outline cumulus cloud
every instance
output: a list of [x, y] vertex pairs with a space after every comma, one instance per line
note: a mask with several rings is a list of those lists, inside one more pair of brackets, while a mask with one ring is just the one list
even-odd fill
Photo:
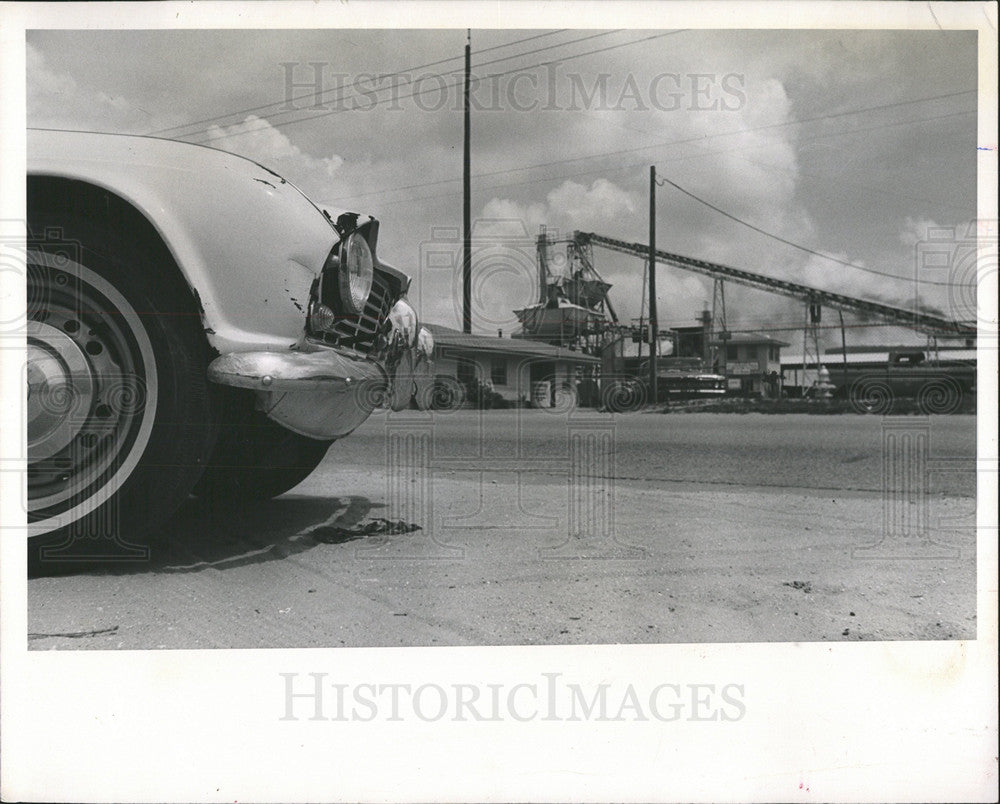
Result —
[[82, 85], [71, 75], [52, 70], [40, 50], [27, 41], [26, 45], [27, 121], [29, 126], [44, 128], [61, 128], [129, 133], [134, 133], [156, 127], [158, 121], [154, 115], [123, 97], [92, 90]]
[[[644, 243], [648, 165], [717, 207], [782, 238], [887, 273], [913, 278], [918, 247], [929, 229], [951, 217], [933, 202], [938, 190], [958, 215], [974, 215], [972, 160], [962, 156], [974, 144], [957, 120], [930, 131], [915, 124], [846, 139], [850, 110], [949, 91], [975, 74], [975, 35], [874, 32], [688, 32], [669, 41], [599, 54], [599, 58], [552, 68], [561, 88], [576, 75], [590, 89], [602, 74], [612, 75], [609, 104], [560, 97], [560, 108], [525, 115], [509, 108], [473, 113], [474, 185], [477, 245], [490, 250], [492, 241], [521, 240], [521, 270], [530, 272], [540, 225], [561, 237], [578, 228]], [[211, 129], [209, 144], [249, 156], [288, 177], [322, 205], [373, 213], [383, 221], [379, 254], [413, 274], [428, 319], [453, 323], [457, 298], [452, 272], [424, 270], [423, 252], [438, 230], [457, 231], [461, 224], [461, 116], [454, 107], [429, 114], [410, 104], [406, 109], [341, 116], [335, 126], [306, 124], [286, 129], [258, 116]], [[28, 105], [30, 124], [142, 133], [280, 99], [283, 79], [274, 66], [294, 57], [303, 64], [328, 58], [331, 34], [259, 33], [107, 39], [120, 48], [142, 40], [130, 55], [133, 74], [109, 71], [75, 33], [38, 35], [28, 43]], [[660, 248], [798, 282], [905, 306], [913, 301], [914, 283], [877, 277], [800, 252], [724, 217], [665, 185], [657, 190]], [[332, 40], [349, 61], [362, 56], [377, 65], [404, 53], [419, 53], [413, 62], [432, 61], [453, 44], [451, 34], [413, 33], [392, 39], [349, 32]], [[701, 276], [659, 268], [659, 314], [672, 325], [691, 324], [712, 293], [712, 282]], [[729, 319], [753, 327], [803, 321], [801, 303], [727, 285]], [[612, 298], [623, 320], [639, 315], [643, 260], [595, 249], [596, 266], [613, 285]], [[686, 94], [673, 111], [613, 101], [633, 77], [642, 97], [664, 69], [681, 75]], [[739, 78], [745, 102], [712, 111], [694, 102], [686, 72]], [[948, 310], [947, 289], [919, 286], [919, 303]], [[519, 289], [493, 297], [483, 290], [483, 304], [513, 306], [525, 302]], [[192, 91], [192, 74], [219, 78]], [[539, 72], [539, 99], [549, 72]], [[839, 117], [819, 124], [814, 118], [830, 113]]]
[[633, 194], [623, 189], [606, 179], [601, 178], [592, 182], [589, 187], [568, 180], [548, 194], [547, 199], [549, 209], [557, 213], [554, 218], [557, 223], [563, 219], [575, 228], [586, 226], [592, 227], [599, 223], [617, 219], [624, 215], [633, 214], [636, 210], [637, 204]]
[[[535, 303], [539, 295], [535, 243], [540, 226], [545, 225], [550, 232], [563, 236], [575, 229], [607, 228], [608, 220], [618, 220], [637, 211], [637, 199], [632, 194], [603, 177], [585, 185], [568, 179], [548, 192], [544, 201], [521, 202], [508, 198], [493, 198], [484, 204], [473, 225], [474, 255], [474, 319], [480, 328], [502, 329], [507, 332], [518, 327], [518, 321], [511, 311]], [[553, 269], [559, 272], [563, 253], [560, 248], [550, 254]]]
[[[124, 133], [144, 133], [163, 128], [175, 122], [162, 119], [124, 97], [90, 89], [71, 75], [52, 69], [39, 49], [28, 41], [26, 45], [27, 97], [27, 117], [29, 126], [106, 131]], [[204, 136], [207, 145], [248, 157], [278, 172], [310, 193], [329, 195], [341, 189], [335, 182], [344, 161], [339, 155], [314, 156], [304, 151], [265, 118], [249, 114], [240, 122], [229, 126], [211, 125]]]
[[290, 180], [304, 187], [326, 187], [326, 180], [333, 178], [345, 161], [337, 154], [326, 157], [316, 157], [306, 153], [266, 119], [249, 114], [242, 122], [229, 126], [212, 125], [208, 130], [206, 143], [213, 147], [239, 154], [272, 168]]
[[569, 180], [548, 192], [545, 202], [517, 202], [510, 199], [494, 198], [487, 202], [482, 209], [481, 218], [489, 220], [506, 220], [512, 222], [509, 226], [516, 227], [519, 221], [528, 232], [537, 232], [539, 226], [543, 224], [560, 231], [570, 231], [574, 229], [606, 229], [625, 216], [635, 214], [639, 202], [634, 194], [603, 178], [593, 180], [589, 186]]
[[907, 216], [904, 221], [903, 227], [899, 234], [900, 242], [907, 246], [915, 246], [919, 243], [926, 240], [931, 232], [935, 230], [941, 230], [943, 227], [935, 221], [928, 218]]
[[[735, 110], [694, 114], [654, 113], [643, 120], [649, 140], [678, 143], [665, 158], [655, 158], [658, 174], [671, 178], [691, 192], [737, 216], [787, 239], [813, 246], [816, 227], [806, 208], [798, 201], [799, 173], [796, 127], [791, 102], [781, 80], [760, 77], [747, 85], [747, 102]], [[807, 278], [830, 282], [830, 272], [806, 265], [809, 259], [752, 233], [667, 186], [658, 191], [659, 220], [668, 222], [658, 239], [660, 248], [805, 282]], [[603, 177], [586, 184], [568, 179], [539, 198], [494, 198], [483, 207], [483, 216], [519, 219], [534, 233], [542, 224], [564, 236], [575, 229], [599, 232], [627, 240], [646, 241], [645, 171], [634, 174], [641, 193]], [[712, 300], [711, 280], [660, 267], [659, 317], [674, 324], [692, 324], [705, 303]], [[615, 285], [612, 295], [621, 316], [626, 319], [639, 316], [643, 269], [640, 261], [602, 251], [596, 255], [600, 272]], [[571, 128], [592, 141], [596, 132], [620, 139], [622, 125], [593, 126], [608, 115], [592, 114], [572, 121]], [[752, 300], [764, 308], [787, 313], [788, 301], [775, 298]], [[613, 151], [615, 138], [606, 143]]]
[[[691, 115], [685, 118], [686, 138], [706, 137], [706, 144], [698, 149], [707, 154], [707, 158], [692, 161], [701, 169], [684, 171], [690, 190], [699, 195], [706, 194], [717, 199], [724, 198], [735, 213], [752, 212], [758, 224], [783, 230], [790, 226], [798, 230], [804, 219], [790, 214], [798, 179], [798, 162], [794, 126], [785, 125], [793, 121], [790, 101], [782, 83], [775, 79], [754, 81], [748, 96], [748, 102], [738, 110], [727, 114], [722, 125], [716, 114]], [[731, 133], [719, 138], [720, 131]]]
[[535, 203], [521, 204], [513, 200], [494, 198], [485, 204], [480, 215], [474, 224], [475, 235], [480, 238], [502, 238], [533, 237], [541, 225], [546, 224], [550, 213], [549, 207], [543, 203]]

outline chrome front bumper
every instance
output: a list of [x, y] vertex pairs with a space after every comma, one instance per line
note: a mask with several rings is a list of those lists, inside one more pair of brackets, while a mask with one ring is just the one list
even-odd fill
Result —
[[315, 351], [261, 352], [239, 352], [220, 355], [208, 367], [208, 378], [217, 384], [256, 391], [258, 408], [270, 418], [293, 432], [320, 440], [329, 440], [347, 435], [363, 423], [376, 408], [383, 407], [400, 410], [408, 406], [413, 398], [423, 410], [430, 395], [426, 391], [432, 381], [433, 374], [431, 357], [418, 349], [406, 349], [395, 356], [390, 369], [372, 360], [350, 358], [332, 349], [320, 349]]
[[343, 390], [356, 383], [373, 382], [381, 383], [383, 391], [387, 383], [386, 373], [374, 362], [350, 359], [333, 350], [321, 350], [312, 352], [238, 352], [221, 355], [210, 364], [207, 374], [210, 380], [220, 384], [270, 393]]

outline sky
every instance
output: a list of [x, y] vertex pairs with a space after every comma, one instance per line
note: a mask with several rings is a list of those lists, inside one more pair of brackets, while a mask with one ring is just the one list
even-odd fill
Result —
[[[473, 30], [472, 205], [474, 221], [474, 330], [516, 329], [514, 309], [537, 301], [533, 240], [542, 225], [563, 235], [580, 230], [648, 243], [649, 168], [732, 217], [812, 251], [836, 257], [837, 263], [759, 233], [666, 184], [657, 187], [657, 245], [661, 249], [907, 308], [916, 303], [954, 318], [972, 317], [953, 288], [913, 281], [930, 275], [920, 259], [928, 234], [954, 228], [961, 239], [976, 216], [976, 33], [959, 31], [573, 30]], [[411, 294], [422, 320], [458, 327], [461, 295], [451, 264], [462, 219], [462, 108], [459, 88], [466, 30], [260, 30], [252, 31], [29, 31], [27, 37], [28, 125], [149, 134], [204, 143], [253, 158], [283, 174], [322, 206], [364, 212], [380, 219], [380, 257], [415, 277]], [[769, 294], [727, 286], [729, 328], [777, 331], [802, 321], [801, 305]], [[713, 295], [708, 279], [660, 267], [657, 276], [660, 326], [689, 326]], [[641, 315], [642, 261], [598, 249], [594, 260], [622, 320]]]

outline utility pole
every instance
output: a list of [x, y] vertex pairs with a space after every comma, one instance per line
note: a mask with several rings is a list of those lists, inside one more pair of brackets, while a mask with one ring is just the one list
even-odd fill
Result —
[[842, 310], [838, 310], [841, 335], [842, 349], [842, 387], [847, 391], [847, 382], [848, 368], [846, 346], [846, 337], [844, 319]]
[[649, 374], [650, 400], [654, 405], [658, 400], [657, 389], [657, 353], [658, 327], [656, 301], [656, 252], [655, 235], [656, 229], [655, 208], [655, 195], [656, 177], [655, 166], [650, 166], [649, 211], [649, 328], [650, 357], [649, 362], [650, 369]]
[[647, 296], [648, 272], [648, 266], [644, 265], [643, 270], [641, 299], [640, 306], [640, 315], [638, 321], [638, 327], [637, 360], [636, 364], [638, 373], [638, 367], [641, 366], [642, 348], [642, 344], [646, 336], [645, 319], [644, 315]]
[[467, 43], [465, 47], [464, 117], [463, 191], [463, 250], [462, 267], [463, 289], [463, 332], [467, 334], [471, 333], [472, 316], [471, 307], [471, 263], [472, 259], [471, 234], [471, 160], [470, 147], [471, 143], [470, 92], [471, 68], [471, 29], [467, 29]]

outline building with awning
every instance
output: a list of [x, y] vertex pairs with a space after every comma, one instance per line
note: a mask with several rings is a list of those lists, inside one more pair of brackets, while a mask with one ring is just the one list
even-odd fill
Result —
[[[434, 337], [435, 374], [439, 377], [449, 377], [465, 386], [477, 380], [488, 385], [509, 403], [538, 403], [541, 407], [560, 403], [560, 398], [568, 394], [581, 404], [588, 404], [596, 394], [596, 381], [601, 359], [574, 349], [522, 338], [496, 337], [480, 334], [469, 334], [437, 324], [424, 324]], [[549, 404], [543, 404], [545, 395]], [[547, 394], [544, 385], [548, 383]]]

